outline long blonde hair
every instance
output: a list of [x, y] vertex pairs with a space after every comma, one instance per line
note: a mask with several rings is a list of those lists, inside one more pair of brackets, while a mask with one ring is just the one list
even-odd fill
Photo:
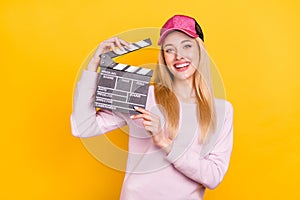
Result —
[[[205, 48], [202, 40], [198, 36], [196, 39], [199, 48], [200, 56], [200, 61], [194, 74], [193, 85], [196, 95], [196, 101], [198, 106], [197, 115], [198, 120], [198, 124], [200, 128], [199, 137], [199, 142], [201, 143], [205, 142], [209, 135], [214, 131], [216, 124], [216, 120], [214, 102], [214, 95], [213, 91], [212, 78], [210, 72], [210, 60]], [[173, 139], [176, 137], [178, 131], [179, 117], [180, 108], [179, 107], [179, 102], [176, 96], [173, 92], [173, 76], [167, 67], [164, 59], [163, 50], [161, 49], [158, 60], [158, 65], [154, 75], [154, 88], [155, 98], [158, 105], [162, 106], [163, 110], [166, 120], [166, 127], [170, 138]]]

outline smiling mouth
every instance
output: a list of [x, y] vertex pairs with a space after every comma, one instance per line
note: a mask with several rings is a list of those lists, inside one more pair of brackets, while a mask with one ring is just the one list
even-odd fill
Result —
[[174, 64], [175, 69], [178, 71], [184, 71], [189, 67], [190, 63], [188, 62], [184, 62], [186, 63]]

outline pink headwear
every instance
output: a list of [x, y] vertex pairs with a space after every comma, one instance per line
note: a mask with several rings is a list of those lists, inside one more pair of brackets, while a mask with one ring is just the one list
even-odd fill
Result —
[[189, 36], [193, 38], [200, 37], [203, 41], [203, 34], [200, 26], [196, 21], [194, 18], [188, 16], [182, 15], [175, 15], [169, 19], [163, 26], [160, 32], [160, 38], [158, 44], [159, 45], [161, 45], [162, 41], [164, 40], [168, 33], [172, 32], [170, 31], [178, 30], [183, 32]]

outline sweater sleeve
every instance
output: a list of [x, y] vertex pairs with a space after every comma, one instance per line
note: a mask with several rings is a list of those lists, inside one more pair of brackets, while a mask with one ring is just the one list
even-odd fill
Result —
[[126, 121], [122, 118], [121, 114], [115, 114], [110, 111], [102, 109], [96, 112], [94, 105], [95, 93], [99, 74], [96, 72], [92, 72], [87, 70], [83, 70], [82, 75], [80, 79], [77, 84], [73, 101], [73, 111], [71, 115], [71, 124], [72, 134], [77, 137], [89, 137], [99, 135], [126, 125]]
[[[228, 169], [231, 154], [232, 150], [233, 136], [233, 109], [230, 103], [228, 101], [225, 111], [225, 119], [222, 126], [221, 133], [218, 137], [215, 145], [213, 149], [205, 156], [201, 158], [199, 152], [192, 148], [186, 149], [183, 147], [173, 146], [171, 152], [167, 155], [167, 160], [172, 163], [174, 167], [186, 176], [195, 181], [210, 189], [214, 189], [219, 185]], [[178, 159], [177, 153], [175, 153], [179, 151], [184, 152]]]

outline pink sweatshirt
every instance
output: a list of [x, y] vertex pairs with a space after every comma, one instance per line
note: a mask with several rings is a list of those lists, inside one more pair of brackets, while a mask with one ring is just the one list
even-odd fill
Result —
[[[125, 200], [187, 200], [199, 200], [203, 199], [205, 188], [213, 189], [219, 185], [223, 178], [228, 168], [232, 149], [233, 135], [233, 109], [230, 103], [224, 100], [215, 99], [215, 105], [217, 117], [217, 126], [216, 130], [205, 144], [198, 144], [198, 128], [196, 116], [197, 105], [184, 103], [180, 102], [180, 120], [178, 136], [174, 139], [171, 151], [168, 155], [153, 144], [152, 139], [145, 130], [140, 120], [132, 120], [128, 114], [120, 113], [115, 113], [105, 110], [101, 110], [96, 112], [93, 104], [97, 85], [98, 73], [84, 70], [80, 80], [77, 84], [71, 120], [72, 134], [77, 137], [89, 137], [103, 134], [107, 132], [128, 124], [130, 130], [129, 137], [128, 157], [126, 171], [126, 175], [124, 180], [120, 199]], [[155, 101], [153, 86], [150, 85], [146, 109], [160, 116], [164, 124], [164, 119]]]

